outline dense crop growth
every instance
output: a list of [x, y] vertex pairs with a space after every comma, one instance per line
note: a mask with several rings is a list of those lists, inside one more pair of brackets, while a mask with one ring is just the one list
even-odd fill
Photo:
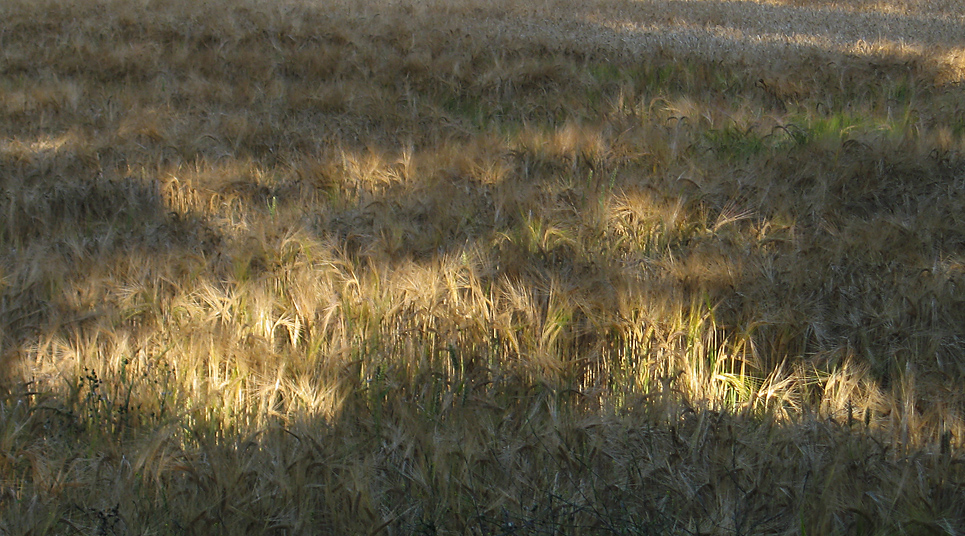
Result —
[[960, 534], [965, 524], [965, 14], [957, 1], [506, 0], [214, 1], [10, 0], [0, 6], [0, 534]]

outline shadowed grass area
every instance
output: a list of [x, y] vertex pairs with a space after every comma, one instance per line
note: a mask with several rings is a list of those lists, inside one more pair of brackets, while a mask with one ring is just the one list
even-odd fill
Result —
[[[5, 534], [319, 534], [956, 534], [965, 521], [962, 466], [965, 253], [962, 62], [951, 33], [963, 23], [961, 9], [952, 4], [726, 2], [335, 2], [105, 2], [4, 3], [0, 36], [0, 347], [5, 373], [0, 408], [0, 530]], [[776, 15], [790, 21], [787, 29], [760, 30]]]

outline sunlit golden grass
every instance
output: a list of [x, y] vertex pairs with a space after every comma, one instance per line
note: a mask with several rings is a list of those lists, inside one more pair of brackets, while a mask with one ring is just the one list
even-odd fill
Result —
[[0, 531], [4, 534], [431, 534], [960, 534], [965, 526], [965, 398], [958, 387], [965, 381], [965, 95], [962, 90], [964, 14], [956, 2], [646, 1], [225, 2], [51, 0], [0, 4], [0, 355], [4, 367], [0, 411]]

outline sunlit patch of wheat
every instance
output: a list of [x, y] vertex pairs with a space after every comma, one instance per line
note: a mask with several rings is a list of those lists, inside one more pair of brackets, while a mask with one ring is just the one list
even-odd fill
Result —
[[288, 411], [287, 418], [302, 420], [309, 423], [316, 419], [333, 419], [339, 415], [346, 395], [346, 390], [342, 388], [337, 378], [333, 375], [329, 377], [315, 377], [307, 375], [300, 375], [290, 380], [285, 390], [286, 397], [291, 399]]
[[356, 190], [368, 193], [380, 193], [386, 188], [394, 184], [404, 181], [406, 170], [406, 160], [400, 161], [395, 161], [388, 155], [376, 149], [372, 148], [358, 153], [342, 149], [341, 156], [341, 168], [345, 174], [344, 181]]
[[937, 61], [942, 66], [942, 74], [938, 81], [942, 83], [954, 84], [962, 82], [965, 78], [965, 48], [954, 48], [940, 54]]
[[575, 123], [568, 123], [559, 128], [549, 131], [542, 129], [530, 127], [520, 132], [513, 141], [523, 150], [529, 152], [539, 159], [554, 162], [560, 162], [574, 166], [581, 162], [589, 162], [595, 164], [601, 163], [609, 152], [608, 142], [599, 128]]

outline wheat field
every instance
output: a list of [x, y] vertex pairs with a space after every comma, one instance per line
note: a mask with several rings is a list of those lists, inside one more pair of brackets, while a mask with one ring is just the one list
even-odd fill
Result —
[[146, 0], [4, 0], [0, 13], [0, 535], [268, 534], [681, 535], [965, 534], [965, 9], [955, 0]]

